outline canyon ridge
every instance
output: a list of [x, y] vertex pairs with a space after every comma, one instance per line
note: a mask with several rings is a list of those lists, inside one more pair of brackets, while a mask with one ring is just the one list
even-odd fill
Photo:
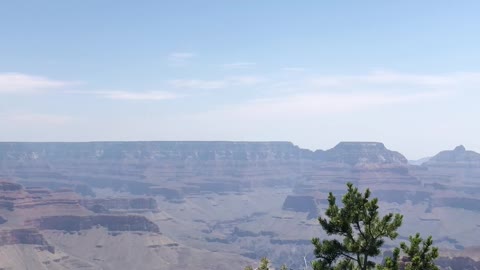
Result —
[[301, 148], [289, 142], [195, 142], [154, 141], [148, 142], [25, 143], [21, 142], [0, 142], [0, 269], [136, 269], [140, 264], [142, 269], [213, 269], [242, 268], [266, 255], [277, 265], [285, 263], [295, 269], [303, 267], [305, 257], [313, 259], [311, 237], [325, 237], [316, 219], [326, 209], [328, 192], [341, 196], [345, 191], [345, 183], [351, 182], [363, 190], [370, 187], [373, 197], [379, 197], [381, 211], [404, 214], [404, 223], [395, 242], [386, 242], [386, 251], [416, 232], [433, 236], [434, 242], [441, 250], [440, 267], [456, 269], [476, 269], [480, 255], [480, 247], [476, 240], [480, 238], [480, 155], [461, 146], [440, 153], [419, 163], [410, 163], [401, 153], [390, 150], [380, 142], [341, 142], [331, 149], [313, 151]]

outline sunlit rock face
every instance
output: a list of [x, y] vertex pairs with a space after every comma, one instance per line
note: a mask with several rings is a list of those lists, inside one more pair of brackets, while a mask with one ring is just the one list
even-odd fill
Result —
[[324, 162], [339, 163], [343, 163], [352, 166], [363, 164], [394, 164], [407, 166], [408, 160], [401, 154], [397, 152], [388, 150], [383, 143], [375, 142], [341, 142], [331, 149], [324, 151], [317, 152], [316, 158]]

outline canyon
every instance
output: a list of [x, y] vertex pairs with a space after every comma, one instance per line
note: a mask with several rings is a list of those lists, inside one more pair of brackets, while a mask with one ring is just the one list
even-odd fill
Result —
[[142, 265], [142, 269], [214, 269], [241, 268], [266, 255], [277, 265], [285, 263], [295, 269], [302, 267], [304, 256], [313, 260], [311, 238], [324, 236], [316, 219], [325, 210], [329, 191], [340, 197], [345, 191], [345, 183], [351, 182], [363, 190], [370, 187], [373, 196], [379, 198], [381, 211], [402, 213], [405, 219], [397, 241], [387, 241], [385, 248], [389, 249], [416, 232], [433, 236], [434, 242], [445, 256], [440, 262], [446, 267], [452, 262], [475, 266], [480, 257], [476, 252], [480, 235], [480, 155], [461, 146], [441, 152], [420, 164], [411, 164], [401, 153], [387, 149], [384, 144], [377, 142], [341, 142], [331, 149], [313, 151], [301, 148], [289, 142], [160, 142], [0, 143], [0, 269], [134, 269], [136, 265]]

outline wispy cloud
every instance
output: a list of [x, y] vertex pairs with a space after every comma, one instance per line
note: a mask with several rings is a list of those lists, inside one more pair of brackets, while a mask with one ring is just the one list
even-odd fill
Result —
[[123, 91], [103, 91], [99, 92], [94, 92], [93, 94], [106, 98], [110, 99], [119, 100], [126, 100], [147, 101], [152, 101], [169, 100], [179, 98], [180, 96], [173, 93], [161, 91], [136, 92]]
[[231, 87], [244, 86], [250, 86], [258, 84], [266, 81], [266, 79], [262, 77], [256, 76], [235, 76], [217, 80], [210, 80], [188, 79], [183, 79], [171, 80], [169, 83], [172, 87], [182, 89], [192, 89], [205, 90], [222, 89]]
[[257, 65], [255, 62], [234, 62], [232, 63], [228, 63], [223, 65], [224, 68], [229, 69], [242, 69], [251, 68]]
[[195, 57], [195, 54], [190, 52], [174, 52], [168, 55], [168, 60], [171, 66], [183, 66], [189, 63], [190, 60], [194, 57]]
[[0, 73], [0, 93], [32, 93], [44, 91], [52, 89], [57, 89], [73, 85], [79, 82], [70, 82], [51, 79], [46, 77], [30, 75], [21, 73]]
[[95, 91], [89, 90], [81, 91], [75, 90], [66, 92], [67, 93], [71, 94], [89, 96], [103, 98], [105, 99], [118, 100], [147, 101], [155, 101], [170, 100], [180, 98], [186, 96], [166, 91], [129, 91], [107, 90]]
[[[260, 99], [256, 98], [236, 104], [209, 110], [191, 117], [200, 122], [208, 122], [217, 120], [220, 122], [233, 120], [245, 123], [262, 120], [280, 122], [286, 119], [311, 119], [316, 117], [343, 114], [360, 113], [381, 108], [392, 108], [396, 106], [425, 104], [436, 100], [443, 100], [458, 93], [457, 89], [463, 89], [463, 87], [480, 88], [480, 73], [455, 73], [439, 75], [429, 74], [425, 75], [380, 71], [376, 71], [363, 75], [341, 75], [333, 76], [297, 77], [292, 80], [288, 77], [268, 80], [268, 83], [262, 84], [262, 89], [268, 89], [267, 93], [270, 97]], [[252, 84], [257, 82], [256, 77], [253, 77]], [[221, 85], [228, 85], [228, 79]]]
[[365, 110], [373, 109], [384, 106], [408, 104], [432, 100], [439, 98], [446, 97], [452, 93], [440, 91], [434, 91], [430, 92], [423, 92], [412, 94], [397, 94], [373, 92], [369, 93], [309, 93], [265, 99], [258, 99], [248, 102], [211, 111], [205, 114], [208, 118], [216, 115], [220, 115], [234, 119], [251, 119], [255, 118], [276, 119], [311, 117], [339, 113], [350, 113]]
[[286, 67], [282, 68], [283, 71], [290, 72], [302, 72], [306, 70], [306, 68], [300, 67]]
[[442, 74], [413, 74], [388, 71], [376, 71], [362, 75], [319, 76], [311, 79], [310, 83], [314, 86], [321, 88], [344, 88], [361, 87], [366, 86], [371, 88], [376, 87], [381, 87], [384, 89], [388, 89], [385, 87], [398, 88], [403, 88], [408, 87], [413, 89], [426, 87], [431, 88], [469, 86], [480, 86], [480, 73], [468, 72], [461, 72]]
[[171, 80], [169, 83], [172, 87], [176, 88], [187, 89], [206, 89], [208, 90], [213, 89], [219, 89], [224, 88], [228, 85], [228, 81], [224, 80], [208, 80], [188, 79], [179, 79], [175, 80]]

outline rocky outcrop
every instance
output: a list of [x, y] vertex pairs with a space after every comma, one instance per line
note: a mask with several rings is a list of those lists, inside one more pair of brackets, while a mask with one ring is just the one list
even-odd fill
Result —
[[0, 246], [7, 245], [23, 244], [30, 245], [36, 245], [44, 247], [51, 252], [54, 253], [54, 247], [48, 244], [48, 243], [43, 236], [37, 229], [32, 228], [28, 228], [24, 229], [0, 230]]
[[105, 161], [127, 161], [176, 160], [195, 160], [199, 161], [218, 160], [289, 160], [301, 158], [307, 158], [312, 155], [311, 151], [301, 149], [288, 142], [166, 142], [154, 141], [152, 142], [96, 142], [74, 143], [0, 143], [0, 160], [4, 162], [19, 161], [40, 164], [46, 160], [59, 164], [68, 160], [94, 161], [98, 162]]
[[308, 218], [316, 218], [318, 215], [318, 209], [314, 197], [310, 196], [294, 195], [290, 195], [288, 196], [287, 196], [283, 204], [282, 208], [283, 210], [308, 213]]
[[[158, 186], [154, 186], [150, 188], [150, 194], [155, 195], [163, 196], [166, 200], [173, 202], [182, 202], [184, 198], [184, 192], [181, 190], [173, 188], [167, 188]], [[182, 188], [188, 193], [192, 193], [192, 189], [196, 189], [191, 187], [190, 188], [184, 187], [186, 188]]]
[[315, 153], [317, 159], [325, 162], [347, 164], [351, 166], [366, 164], [386, 164], [407, 165], [408, 163], [407, 159], [401, 154], [397, 152], [389, 150], [385, 147], [383, 143], [375, 142], [341, 142], [333, 148], [326, 151], [318, 151]]
[[407, 159], [399, 153], [387, 149], [382, 142], [341, 142], [333, 148], [325, 151], [319, 150], [313, 152], [309, 150], [300, 148], [289, 142], [159, 142], [99, 142], [77, 143], [0, 143], [0, 162], [6, 165], [23, 163], [22, 167], [24, 171], [30, 167], [38, 168], [40, 163], [44, 165], [46, 161], [57, 166], [65, 165], [76, 160], [78, 167], [81, 163], [100, 164], [107, 162], [134, 162], [142, 164], [136, 168], [140, 170], [156, 161], [165, 161], [170, 162], [174, 161], [197, 162], [220, 161], [248, 161], [252, 163], [266, 161], [287, 161], [314, 160], [318, 161], [342, 163], [353, 165], [360, 163], [383, 163], [408, 164]]
[[6, 200], [0, 200], [0, 209], [4, 209], [9, 211], [13, 211], [14, 209], [14, 202]]
[[22, 185], [8, 181], [2, 180], [0, 180], [0, 191], [4, 191], [2, 192], [9, 191], [19, 191], [23, 188]]
[[459, 209], [463, 209], [478, 212], [480, 212], [480, 199], [475, 198], [463, 197], [440, 197], [438, 198], [434, 198], [432, 201], [432, 206], [435, 207], [450, 207]]
[[88, 209], [98, 213], [98, 209], [111, 210], [157, 210], [157, 204], [154, 198], [105, 198], [103, 199], [93, 199], [81, 200], [79, 203]]
[[25, 189], [22, 185], [13, 182], [3, 181], [0, 185], [0, 209], [12, 211], [16, 209], [38, 209], [38, 214], [42, 214], [40, 208], [45, 207], [50, 208], [54, 207], [59, 209], [63, 208], [71, 211], [76, 208], [80, 210], [81, 208], [79, 204], [79, 197], [71, 190], [65, 189], [61, 189], [56, 192], [52, 192], [51, 190], [45, 188], [33, 187]]
[[[160, 195], [173, 202], [182, 202], [186, 196], [207, 193], [236, 193], [243, 192], [259, 187], [294, 186], [294, 179], [306, 177], [314, 179], [318, 178], [336, 181], [336, 178], [351, 180], [376, 178], [380, 179], [389, 178], [398, 183], [419, 184], [409, 174], [407, 160], [401, 154], [387, 149], [382, 143], [372, 142], [342, 142], [330, 150], [314, 152], [306, 149], [302, 149], [288, 142], [90, 142], [88, 143], [0, 143], [0, 176], [4, 174], [20, 177], [27, 175], [32, 183], [38, 183], [53, 186], [55, 181], [65, 185], [71, 185], [71, 181], [85, 184], [93, 188], [107, 188], [120, 192], [127, 192], [137, 195]], [[44, 181], [47, 174], [50, 181]]]
[[[451, 217], [460, 220], [464, 213], [450, 207], [466, 209], [480, 204], [476, 199], [480, 193], [480, 187], [476, 184], [480, 178], [472, 162], [476, 156], [461, 148], [455, 150], [454, 158], [437, 157], [437, 165], [411, 166], [400, 153], [388, 149], [380, 142], [343, 142], [329, 150], [310, 151], [286, 142], [97, 142], [93, 143], [0, 143], [0, 177], [10, 176], [28, 184], [29, 189], [20, 189], [8, 183], [0, 193], [1, 214], [8, 220], [4, 227], [23, 226], [25, 217], [31, 219], [27, 225], [50, 231], [42, 233], [67, 236], [59, 231], [76, 231], [104, 227], [111, 231], [138, 231], [159, 232], [158, 227], [146, 218], [120, 214], [126, 212], [156, 211], [155, 200], [162, 205], [162, 213], [155, 216], [156, 220], [162, 220], [162, 231], [218, 251], [218, 242], [231, 243], [234, 248], [224, 245], [231, 252], [250, 250], [253, 240], [259, 248], [276, 250], [285, 244], [285, 252], [290, 252], [290, 245], [308, 243], [314, 222], [300, 223], [296, 218], [298, 214], [281, 212], [280, 207], [284, 210], [304, 213], [310, 218], [317, 218], [319, 209], [326, 206], [326, 197], [331, 190], [339, 200], [345, 192], [345, 182], [352, 182], [361, 189], [371, 188], [373, 197], [378, 197], [387, 211], [412, 210], [405, 222], [408, 228], [415, 228], [420, 220], [436, 239], [444, 237], [447, 231], [455, 231], [459, 245], [467, 247], [477, 238], [478, 211], [475, 207], [465, 214], [475, 219], [468, 223], [452, 224]], [[263, 211], [273, 211], [272, 216], [245, 219], [257, 205]], [[214, 244], [199, 243], [203, 238], [200, 232], [206, 233]], [[119, 199], [103, 198], [121, 194]], [[122, 236], [138, 235], [122, 232]], [[275, 235], [282, 235], [282, 239], [276, 239]], [[445, 243], [449, 248], [455, 244]], [[196, 223], [199, 218], [205, 222]], [[149, 197], [134, 201], [143, 196]], [[445, 170], [444, 165], [452, 169]]]
[[476, 270], [480, 269], [480, 262], [467, 257], [455, 257], [451, 258], [445, 257], [441, 257], [436, 260], [436, 265], [443, 269], [448, 270], [446, 269], [453, 270]]
[[71, 190], [58, 190], [57, 192], [53, 192], [45, 188], [27, 188], [24, 193], [25, 197], [22, 198], [20, 197], [15, 201], [14, 206], [15, 208], [24, 209], [30, 209], [37, 208], [42, 206], [61, 207], [79, 207], [79, 197]]
[[95, 215], [93, 216], [52, 216], [44, 217], [34, 220], [29, 221], [28, 224], [36, 227], [42, 230], [58, 230], [71, 232], [91, 229], [96, 226], [100, 226], [112, 231], [142, 231], [159, 233], [159, 227], [154, 223], [143, 216], [131, 215]]
[[36, 181], [31, 181], [23, 179], [20, 179], [19, 182], [21, 184], [26, 188], [35, 188], [42, 187], [47, 189], [51, 191], [55, 191], [68, 189], [80, 195], [84, 196], [88, 196], [95, 197], [95, 194], [90, 186], [82, 183], [71, 182], [71, 181], [66, 182], [50, 181], [46, 180]]
[[423, 164], [423, 166], [430, 167], [476, 167], [480, 168], [480, 154], [473, 151], [466, 150], [464, 146], [460, 145], [453, 150], [443, 151], [439, 153]]
[[[153, 210], [157, 209], [156, 201], [152, 198], [126, 198], [104, 199], [85, 199], [81, 200], [72, 190], [64, 188], [53, 192], [44, 188], [29, 188], [25, 189], [20, 185], [11, 185], [5, 182], [3, 185], [7, 191], [0, 192], [0, 207], [13, 212], [12, 214], [16, 216], [15, 220], [16, 224], [9, 224], [12, 226], [25, 226], [43, 229], [74, 231], [90, 229], [96, 226], [104, 227], [111, 231], [138, 231], [159, 232], [158, 226], [143, 216], [131, 215], [89, 215], [93, 212], [102, 213], [112, 210], [136, 210], [140, 211]], [[30, 220], [23, 220], [26, 218]]]

